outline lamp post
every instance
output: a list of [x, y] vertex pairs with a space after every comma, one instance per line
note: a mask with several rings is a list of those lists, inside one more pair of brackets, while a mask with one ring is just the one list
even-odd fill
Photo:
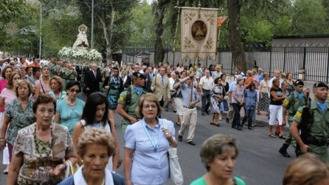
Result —
[[94, 45], [94, 0], [92, 0], [91, 16], [91, 49], [93, 49]]
[[43, 15], [42, 7], [42, 3], [40, 2], [39, 22], [39, 57], [41, 60], [42, 50], [42, 15], [43, 17], [42, 13]]

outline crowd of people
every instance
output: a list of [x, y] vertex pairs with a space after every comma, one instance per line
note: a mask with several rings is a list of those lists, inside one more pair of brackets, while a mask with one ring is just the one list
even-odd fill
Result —
[[[70, 185], [74, 184], [89, 185], [162, 185], [168, 182], [170, 169], [168, 157], [168, 150], [183, 141], [192, 146], [196, 145], [194, 138], [197, 133], [198, 111], [201, 111], [201, 116], [212, 115], [208, 123], [215, 128], [227, 123], [234, 129], [241, 131], [245, 129], [254, 130], [256, 115], [268, 116], [268, 137], [285, 139], [279, 151], [284, 157], [290, 157], [287, 150], [290, 145], [294, 146], [297, 156], [309, 152], [315, 154], [300, 158], [289, 166], [284, 181], [284, 185], [307, 184], [308, 178], [302, 182], [299, 177], [294, 177], [295, 173], [299, 175], [307, 172], [298, 172], [298, 165], [314, 162], [320, 163], [322, 176], [313, 181], [315, 185], [322, 180], [328, 182], [328, 167], [324, 162], [329, 162], [329, 155], [327, 149], [329, 134], [328, 85], [322, 82], [315, 83], [313, 89], [314, 97], [311, 101], [310, 89], [304, 87], [303, 80], [293, 79], [292, 73], [285, 73], [275, 70], [272, 79], [269, 73], [256, 66], [245, 73], [225, 74], [220, 64], [202, 68], [201, 64], [187, 66], [162, 64], [157, 66], [152, 66], [145, 64], [123, 64], [113, 63], [103, 66], [93, 63], [88, 66], [81, 66], [62, 61], [52, 61], [41, 63], [37, 58], [30, 61], [22, 58], [6, 61], [2, 64], [0, 86], [0, 110], [1, 114], [0, 147], [3, 151], [4, 160], [10, 163], [4, 172], [8, 174], [7, 185], [21, 184], [50, 184]], [[207, 171], [205, 175], [193, 181], [191, 185], [229, 184], [242, 185], [246, 184], [242, 178], [232, 176], [238, 151], [234, 138], [221, 134], [217, 134], [207, 139], [201, 146], [200, 157]], [[164, 111], [173, 110], [178, 117], [173, 121], [164, 118]], [[121, 161], [119, 136], [123, 139], [124, 155]], [[123, 162], [124, 172], [122, 176], [115, 173]], [[115, 116], [119, 114], [122, 119], [120, 123], [116, 122]], [[317, 173], [316, 169], [309, 169], [313, 173]], [[178, 128], [177, 141], [175, 128]]]

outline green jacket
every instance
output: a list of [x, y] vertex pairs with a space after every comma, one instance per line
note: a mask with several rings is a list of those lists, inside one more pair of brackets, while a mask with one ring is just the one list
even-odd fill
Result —
[[283, 103], [284, 108], [286, 108], [287, 109], [289, 114], [288, 117], [288, 121], [291, 122], [293, 121], [293, 118], [296, 113], [300, 107], [303, 107], [307, 102], [305, 95], [303, 99], [298, 98], [298, 93], [295, 91], [292, 93], [286, 98], [285, 99]]
[[[118, 104], [120, 104], [124, 106], [126, 112], [130, 115], [136, 118], [138, 118], [138, 115], [137, 110], [140, 98], [144, 93], [145, 95], [145, 91], [144, 90], [141, 94], [137, 94], [134, 90], [134, 86], [133, 85], [131, 86], [122, 92], [121, 93], [118, 100]], [[123, 123], [124, 124], [129, 124], [128, 120], [124, 120]], [[127, 97], [130, 92], [131, 96], [129, 99], [129, 101]]]
[[[318, 140], [325, 140], [327, 141], [329, 137], [329, 102], [325, 102], [327, 103], [327, 109], [325, 112], [321, 112], [318, 108], [317, 105], [317, 101], [312, 101], [310, 109], [313, 116], [313, 122], [310, 131], [310, 135], [317, 139]], [[320, 158], [320, 159], [324, 161], [329, 162], [328, 147], [327, 143], [322, 146], [318, 146], [313, 144], [309, 144], [310, 150], [310, 152], [317, 154]], [[293, 119], [298, 125], [301, 121], [302, 116], [302, 112], [304, 107], [300, 107], [296, 113]]]

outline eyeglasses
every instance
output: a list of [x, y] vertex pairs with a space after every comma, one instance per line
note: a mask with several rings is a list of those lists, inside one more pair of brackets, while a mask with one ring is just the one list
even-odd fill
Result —
[[71, 89], [68, 91], [72, 92], [76, 92], [77, 93], [81, 91], [78, 89]]

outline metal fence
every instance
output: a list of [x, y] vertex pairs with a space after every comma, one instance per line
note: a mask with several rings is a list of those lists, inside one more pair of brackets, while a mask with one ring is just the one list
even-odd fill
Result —
[[[246, 52], [246, 56], [248, 68], [252, 67], [255, 60], [257, 65], [272, 74], [274, 70], [278, 69], [285, 72], [291, 72], [296, 79], [301, 69], [305, 70], [305, 80], [312, 81], [323, 81], [328, 83], [329, 79], [329, 47], [276, 47], [271, 49], [263, 48], [249, 48]], [[204, 66], [208, 66], [211, 64], [222, 64], [224, 72], [232, 74], [234, 71], [234, 67], [232, 63], [232, 55], [230, 51], [226, 50], [218, 51], [216, 60], [196, 61], [182, 61], [180, 52], [173, 53], [170, 49], [166, 49], [164, 62], [174, 65], [179, 64], [187, 65], [200, 62]], [[130, 48], [130, 50], [124, 50], [122, 58], [123, 62], [128, 62], [132, 63], [142, 60], [137, 54], [143, 52], [148, 54], [150, 63], [152, 64], [154, 60], [154, 53], [153, 49], [145, 48]]]

